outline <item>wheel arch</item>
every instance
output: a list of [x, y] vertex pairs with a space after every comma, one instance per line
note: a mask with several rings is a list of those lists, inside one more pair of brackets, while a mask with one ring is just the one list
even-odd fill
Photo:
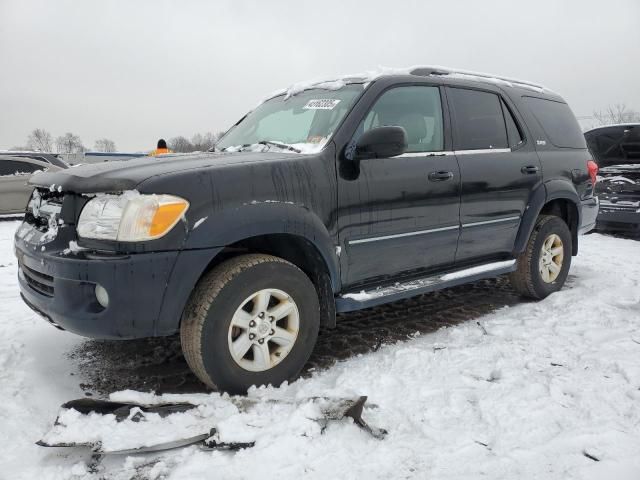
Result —
[[334, 293], [340, 290], [340, 274], [337, 253], [327, 229], [318, 216], [305, 207], [289, 202], [268, 201], [248, 203], [233, 209], [226, 209], [211, 217], [203, 220], [200, 225], [192, 227], [185, 242], [185, 247], [177, 261], [164, 297], [161, 315], [157, 322], [156, 331], [159, 335], [171, 334], [179, 328], [182, 314], [191, 293], [204, 274], [225, 260], [246, 253], [263, 253], [280, 257], [296, 265], [308, 275], [316, 287], [321, 299], [321, 324], [331, 327], [335, 326], [335, 310]]
[[259, 253], [272, 255], [286, 260], [300, 268], [311, 280], [315, 286], [320, 299], [321, 321], [322, 326], [334, 327], [336, 320], [334, 293], [339, 286], [339, 271], [335, 270], [332, 272], [330, 265], [326, 258], [327, 252], [323, 253], [316, 243], [303, 236], [289, 233], [269, 233], [241, 239], [227, 246], [210, 262], [202, 273], [203, 275], [220, 263], [235, 256], [251, 253]]
[[572, 256], [578, 255], [578, 231], [580, 223], [580, 200], [573, 186], [568, 182], [560, 180], [555, 180], [546, 183], [534, 191], [523, 216], [514, 247], [514, 254], [517, 255], [524, 251], [538, 216], [542, 214], [554, 215], [560, 217], [567, 223], [572, 235]]

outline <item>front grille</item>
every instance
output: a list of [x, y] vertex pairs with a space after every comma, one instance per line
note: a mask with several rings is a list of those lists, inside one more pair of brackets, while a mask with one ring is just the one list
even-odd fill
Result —
[[42, 295], [49, 297], [54, 297], [54, 277], [37, 271], [28, 267], [22, 263], [19, 264], [26, 282], [31, 288]]
[[635, 212], [639, 209], [639, 205], [624, 205], [607, 203], [605, 204], [601, 202], [600, 206], [600, 210], [605, 211], [614, 211], [631, 212]]

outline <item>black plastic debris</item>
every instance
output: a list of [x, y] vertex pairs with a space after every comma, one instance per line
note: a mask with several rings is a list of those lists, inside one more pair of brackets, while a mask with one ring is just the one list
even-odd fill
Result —
[[[116, 454], [130, 454], [155, 452], [193, 445], [199, 445], [202, 450], [222, 450], [235, 451], [253, 447], [256, 441], [246, 441], [238, 442], [222, 439], [214, 425], [206, 424], [214, 420], [203, 420], [202, 433], [182, 438], [124, 449], [104, 448], [102, 441], [93, 440], [70, 442], [47, 440], [48, 434], [35, 444], [45, 447], [88, 447], [97, 455]], [[354, 424], [377, 439], [382, 439], [388, 433], [384, 429], [370, 426], [362, 417], [367, 395], [354, 398], [338, 398], [314, 397], [296, 401], [240, 398], [230, 399], [240, 412], [245, 412], [264, 402], [289, 404], [296, 406], [313, 402], [319, 405], [321, 417], [312, 419], [322, 423], [322, 433], [330, 421], [340, 421], [346, 418], [351, 418]], [[85, 398], [68, 401], [60, 407], [64, 410], [73, 409], [83, 415], [114, 415], [117, 423], [128, 421], [136, 423], [145, 422], [147, 414], [156, 414], [163, 418], [195, 409], [199, 406], [189, 403], [174, 403], [144, 404], [133, 402], [117, 402]], [[60, 420], [59, 414], [52, 430], [68, 428]], [[55, 440], [56, 433], [52, 436]]]

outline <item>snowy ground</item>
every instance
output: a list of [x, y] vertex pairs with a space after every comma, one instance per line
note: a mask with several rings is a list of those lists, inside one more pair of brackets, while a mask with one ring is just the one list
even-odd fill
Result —
[[[463, 479], [477, 478], [610, 479], [640, 479], [640, 242], [594, 234], [581, 239], [581, 255], [575, 259], [566, 289], [539, 303], [518, 304], [467, 322], [347, 360], [288, 386], [250, 392], [256, 398], [300, 399], [311, 396], [367, 395], [379, 408], [364, 411], [367, 421], [390, 432], [384, 440], [373, 439], [348, 421], [333, 423], [322, 433], [308, 404], [261, 402], [251, 413], [237, 413], [228, 398], [213, 394], [168, 397], [201, 402], [205, 411], [214, 406], [222, 411], [221, 430], [253, 437], [256, 446], [239, 452], [204, 452], [192, 447], [161, 454], [109, 457], [92, 467], [88, 452], [41, 448], [34, 445], [54, 420], [60, 403], [83, 396], [81, 378], [67, 354], [85, 340], [56, 330], [34, 315], [19, 299], [11, 238], [17, 222], [0, 222], [0, 469], [0, 479], [133, 478], [315, 478], [319, 479], [398, 478]], [[120, 392], [117, 399], [138, 398], [136, 392]]]

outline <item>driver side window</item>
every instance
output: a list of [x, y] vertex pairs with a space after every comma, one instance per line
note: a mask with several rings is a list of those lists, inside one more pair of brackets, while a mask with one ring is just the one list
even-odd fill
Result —
[[407, 153], [434, 152], [443, 151], [443, 122], [441, 102], [439, 88], [430, 86], [407, 86], [403, 87], [397, 87], [387, 91], [378, 99], [363, 121], [361, 131], [363, 133], [371, 129], [382, 126], [398, 126], [403, 127], [407, 135], [408, 144]]

